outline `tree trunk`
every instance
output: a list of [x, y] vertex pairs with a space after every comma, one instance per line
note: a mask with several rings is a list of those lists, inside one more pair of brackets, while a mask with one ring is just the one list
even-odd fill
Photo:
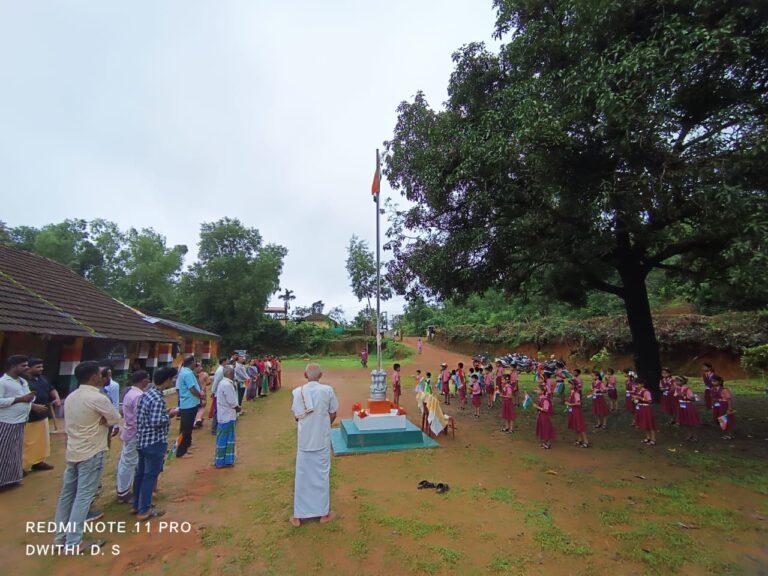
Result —
[[658, 397], [661, 368], [658, 343], [655, 332], [645, 280], [645, 276], [639, 263], [624, 262], [618, 270], [623, 286], [625, 307], [633, 344], [635, 365], [639, 376], [653, 393], [655, 398]]

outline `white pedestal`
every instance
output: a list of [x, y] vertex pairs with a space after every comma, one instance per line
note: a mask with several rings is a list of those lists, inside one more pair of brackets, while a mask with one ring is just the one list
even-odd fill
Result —
[[361, 419], [356, 412], [353, 416], [353, 421], [356, 427], [361, 431], [380, 430], [405, 429], [407, 425], [407, 417], [404, 415], [398, 415], [396, 410], [391, 410], [389, 414], [373, 414]]

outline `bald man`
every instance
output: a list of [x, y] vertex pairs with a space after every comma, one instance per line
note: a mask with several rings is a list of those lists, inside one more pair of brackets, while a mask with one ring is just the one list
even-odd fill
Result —
[[292, 410], [298, 425], [298, 434], [294, 502], [294, 513], [291, 519], [291, 524], [298, 527], [304, 519], [319, 517], [322, 524], [332, 520], [335, 515], [330, 509], [330, 469], [331, 425], [335, 420], [338, 409], [338, 401], [332, 387], [319, 382], [323, 374], [318, 364], [308, 364], [305, 370], [306, 384], [293, 390], [293, 399]]

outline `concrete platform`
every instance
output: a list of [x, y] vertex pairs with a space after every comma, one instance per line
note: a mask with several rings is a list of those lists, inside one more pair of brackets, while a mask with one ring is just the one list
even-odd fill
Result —
[[405, 429], [387, 430], [376, 430], [360, 431], [352, 420], [342, 420], [339, 428], [333, 428], [331, 432], [334, 455], [338, 456], [352, 454], [439, 447], [439, 443], [428, 436], [412, 423], [408, 421]]

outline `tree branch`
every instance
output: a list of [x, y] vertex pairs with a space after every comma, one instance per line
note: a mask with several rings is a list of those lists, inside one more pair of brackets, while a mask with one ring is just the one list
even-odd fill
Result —
[[722, 243], [723, 239], [715, 237], [699, 237], [692, 238], [675, 243], [668, 246], [655, 255], [645, 259], [643, 265], [646, 272], [650, 271], [653, 268], [662, 268], [661, 264], [666, 260], [674, 256], [684, 254], [700, 248], [707, 248], [716, 246]]

